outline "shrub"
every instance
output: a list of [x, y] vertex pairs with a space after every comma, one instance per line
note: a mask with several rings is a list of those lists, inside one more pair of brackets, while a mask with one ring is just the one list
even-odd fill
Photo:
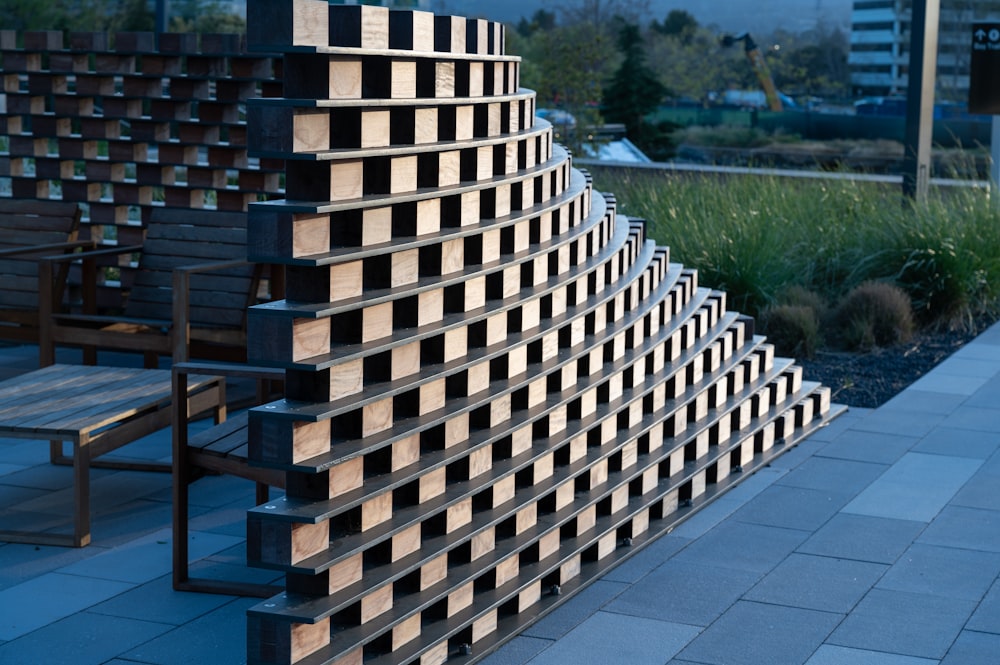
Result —
[[909, 296], [899, 287], [883, 282], [869, 281], [861, 284], [850, 291], [839, 304], [833, 316], [834, 329], [841, 345], [850, 350], [864, 350], [879, 346], [886, 346], [907, 341], [911, 338], [914, 328], [913, 314]]
[[775, 347], [778, 354], [783, 356], [812, 358], [822, 342], [820, 319], [817, 310], [810, 306], [783, 304], [769, 307], [762, 312], [761, 317], [762, 328], [768, 339]]

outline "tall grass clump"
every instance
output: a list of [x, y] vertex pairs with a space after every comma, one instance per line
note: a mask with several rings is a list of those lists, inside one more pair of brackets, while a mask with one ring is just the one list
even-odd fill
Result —
[[779, 295], [793, 286], [812, 291], [834, 306], [853, 289], [869, 280], [893, 284], [908, 293], [921, 326], [968, 326], [982, 314], [997, 315], [1000, 298], [1000, 217], [983, 189], [957, 187], [934, 189], [926, 206], [903, 205], [899, 186], [858, 180], [827, 178], [790, 178], [767, 175], [676, 174], [659, 171], [606, 170], [594, 168], [595, 187], [615, 193], [620, 214], [647, 219], [649, 236], [670, 248], [672, 260], [697, 269], [702, 284], [725, 290], [734, 309], [756, 316], [779, 303]]

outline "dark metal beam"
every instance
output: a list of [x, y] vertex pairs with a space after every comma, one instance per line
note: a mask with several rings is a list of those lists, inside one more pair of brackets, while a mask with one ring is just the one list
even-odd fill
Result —
[[169, 19], [169, 0], [156, 0], [155, 31], [158, 35], [167, 32]]
[[933, 123], [934, 89], [937, 56], [940, 0], [913, 0], [912, 13], [906, 120], [903, 168], [903, 195], [920, 203], [926, 201], [931, 165], [931, 147]]

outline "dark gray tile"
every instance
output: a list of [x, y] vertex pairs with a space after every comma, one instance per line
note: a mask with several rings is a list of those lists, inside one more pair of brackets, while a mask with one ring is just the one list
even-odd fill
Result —
[[881, 464], [823, 457], [812, 457], [787, 474], [776, 483], [780, 485], [843, 494], [853, 495], [865, 488], [889, 467], [885, 464]]
[[92, 613], [112, 617], [125, 617], [175, 626], [183, 624], [216, 609], [229, 602], [233, 598], [222, 595], [173, 591], [171, 576], [167, 575], [91, 607], [88, 611]]
[[745, 506], [734, 514], [732, 519], [743, 522], [807, 531], [817, 530], [839, 511], [852, 496], [848, 494], [775, 485], [766, 489]]
[[607, 573], [602, 577], [605, 581], [632, 584], [640, 580], [669, 559], [678, 551], [691, 542], [689, 539], [679, 537], [672, 533], [660, 537], [642, 548], [627, 560]]
[[878, 589], [873, 589], [831, 635], [827, 642], [835, 645], [928, 658], [942, 658], [975, 608], [976, 603], [970, 601]]
[[827, 441], [810, 436], [789, 450], [783, 453], [776, 459], [769, 463], [768, 467], [772, 469], [785, 470], [793, 469], [812, 457], [826, 446]]
[[816, 652], [806, 663], [806, 665], [938, 665], [938, 659], [927, 659], [883, 652], [848, 648], [824, 644]]
[[996, 581], [982, 600], [966, 626], [967, 630], [1000, 634], [1000, 581]]
[[889, 409], [879, 408], [853, 426], [853, 431], [861, 431], [915, 437], [919, 438], [924, 436], [932, 429], [942, 423], [945, 417], [943, 414], [931, 413], [917, 409]]
[[679, 659], [715, 665], [791, 665], [805, 662], [842, 619], [843, 615], [743, 601], [742, 600], [708, 628], [678, 655]]
[[541, 620], [526, 629], [522, 634], [526, 636], [547, 639], [558, 639], [575, 628], [626, 589], [628, 585], [600, 580], [587, 587]]
[[552, 640], [518, 636], [505, 644], [481, 661], [481, 665], [524, 665], [540, 652], [553, 644]]
[[943, 422], [944, 426], [973, 431], [982, 431], [987, 432], [996, 431], [997, 425], [1000, 420], [1000, 411], [995, 403], [991, 407], [985, 406], [971, 406], [966, 403], [952, 411]]
[[912, 521], [840, 513], [835, 516], [798, 548], [798, 552], [879, 563], [893, 563], [904, 552], [926, 527], [925, 523]]
[[673, 560], [666, 563], [636, 584], [627, 589], [603, 608], [611, 612], [699, 626], [707, 626], [729, 609], [734, 603], [758, 581], [759, 573], [728, 568], [714, 567], [691, 562]]
[[878, 588], [922, 594], [932, 594], [937, 596], [978, 601], [984, 596], [1000, 571], [1000, 558], [991, 553], [921, 544], [915, 544], [906, 551], [877, 584]]
[[949, 650], [945, 658], [941, 661], [941, 665], [981, 665], [987, 663], [995, 663], [1000, 655], [1000, 635], [967, 631], [963, 631]]
[[871, 516], [930, 522], [983, 464], [983, 460], [911, 452], [905, 455], [844, 508], [844, 512]]
[[886, 565], [820, 556], [797, 554], [793, 553], [760, 581], [745, 596], [746, 600], [845, 614], [849, 612], [879, 579], [887, 569]]
[[[599, 611], [575, 629], [531, 660], [531, 665], [564, 665], [569, 662], [578, 665], [605, 665], [612, 662], [629, 663], [635, 665], [660, 665], [675, 655], [700, 632], [697, 627]], [[616, 638], [608, 639], [612, 634]]]
[[914, 452], [928, 453], [982, 459], [987, 459], [996, 453], [1000, 447], [1000, 431], [977, 431], [947, 427], [936, 427], [913, 448]]
[[37, 630], [49, 624], [77, 613], [91, 606], [131, 589], [134, 585], [116, 581], [102, 580], [55, 572], [38, 577], [0, 591], [0, 639], [12, 640]]
[[[928, 380], [922, 383], [919, 381], [911, 385], [909, 389], [905, 390], [894, 397], [881, 408], [888, 409], [925, 411], [931, 413], [946, 415], [963, 402], [973, 390], [961, 390], [957, 391], [952, 388], [954, 381]], [[962, 381], [961, 385], [966, 386], [967, 382]]]
[[916, 541], [921, 543], [1000, 553], [1000, 512], [959, 506], [947, 506], [935, 520], [925, 530]]
[[[158, 637], [170, 630], [173, 626], [121, 617], [116, 618], [112, 628], [108, 623], [107, 618], [85, 612], [70, 616], [25, 636], [0, 646], [0, 662], [15, 664], [44, 663], [48, 665], [99, 665], [127, 650]], [[113, 633], [113, 639], [109, 639], [109, 633]]]
[[260, 600], [240, 598], [235, 600], [201, 617], [174, 629], [133, 649], [121, 652], [120, 657], [128, 661], [137, 661], [154, 665], [186, 665], [192, 663], [211, 663], [215, 665], [241, 665], [246, 662], [246, 611]]
[[832, 421], [828, 421], [824, 426], [809, 435], [808, 440], [814, 440], [822, 442], [828, 442], [833, 440], [846, 430], [850, 428], [862, 418], [871, 413], [872, 409], [856, 407], [850, 407], [843, 413]]
[[727, 520], [711, 531], [676, 554], [674, 560], [728, 568], [763, 574], [769, 571], [783, 560], [805, 540], [809, 532]]
[[913, 447], [921, 437], [890, 433], [872, 432], [851, 428], [835, 438], [816, 455], [820, 456], [886, 464], [895, 462]]

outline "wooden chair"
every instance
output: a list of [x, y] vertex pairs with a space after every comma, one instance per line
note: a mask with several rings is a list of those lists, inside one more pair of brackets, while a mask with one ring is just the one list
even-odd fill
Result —
[[49, 310], [56, 311], [63, 303], [69, 269], [69, 262], [59, 263], [59, 269], [50, 275], [46, 288], [40, 290], [39, 271], [39, 259], [47, 255], [64, 254], [68, 255], [81, 248], [94, 248], [95, 242], [78, 240], [81, 212], [78, 203], [49, 200], [21, 200], [0, 198], [0, 327], [0, 338], [24, 342], [37, 342], [39, 338], [41, 300], [47, 300]]
[[189, 437], [188, 428], [190, 417], [188, 401], [179, 397], [188, 392], [188, 375], [209, 373], [215, 375], [257, 380], [259, 403], [265, 402], [268, 394], [259, 387], [284, 379], [284, 370], [208, 362], [185, 362], [173, 365], [173, 586], [177, 590], [261, 597], [269, 597], [283, 590], [281, 586], [204, 578], [192, 578], [189, 573], [189, 553], [188, 548], [189, 484], [208, 474], [230, 474], [256, 482], [256, 504], [261, 505], [269, 500], [269, 487], [284, 488], [285, 474], [278, 470], [251, 466], [248, 461], [248, 414], [244, 411], [205, 431]]
[[153, 212], [143, 245], [101, 249], [68, 257], [54, 257], [43, 260], [39, 266], [45, 279], [69, 260], [81, 260], [90, 271], [95, 262], [117, 256], [140, 255], [132, 284], [122, 284], [127, 297], [120, 315], [96, 315], [95, 283], [85, 284], [83, 314], [58, 313], [50, 306], [41, 311], [40, 366], [52, 365], [57, 345], [84, 347], [86, 364], [94, 364], [98, 348], [144, 352], [146, 367], [157, 367], [159, 356], [169, 355], [177, 362], [195, 356], [243, 360], [245, 356], [247, 307], [257, 302], [262, 267], [246, 260], [246, 213], [182, 209], [158, 209]]

